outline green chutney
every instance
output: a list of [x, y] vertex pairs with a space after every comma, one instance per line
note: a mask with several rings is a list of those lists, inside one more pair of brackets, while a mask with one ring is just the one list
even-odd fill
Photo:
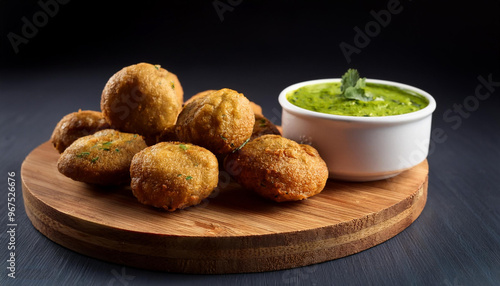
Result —
[[341, 82], [334, 82], [332, 83], [327, 83], [308, 85], [300, 88], [287, 94], [288, 101], [297, 106], [309, 110], [329, 114], [353, 116], [361, 116], [368, 117], [398, 115], [409, 113], [422, 109], [428, 105], [429, 101], [423, 96], [413, 91], [393, 86], [374, 83], [366, 83], [365, 93], [372, 96], [373, 100], [369, 101], [364, 101], [345, 98], [340, 90]]

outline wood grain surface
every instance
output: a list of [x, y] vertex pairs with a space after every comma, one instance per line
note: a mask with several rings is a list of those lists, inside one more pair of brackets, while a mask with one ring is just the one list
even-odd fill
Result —
[[56, 166], [59, 153], [47, 142], [34, 149], [26, 158], [21, 169], [25, 207], [29, 218], [36, 229], [53, 241], [74, 251], [100, 259], [134, 267], [172, 272], [193, 273], [229, 273], [258, 272], [292, 268], [327, 261], [356, 253], [381, 243], [394, 236], [410, 225], [420, 214], [426, 204], [428, 166], [427, 161], [393, 178], [367, 183], [352, 183], [329, 180], [323, 192], [307, 200], [297, 202], [279, 203], [267, 201], [233, 183], [222, 171], [219, 187], [212, 196], [197, 206], [173, 212], [168, 212], [139, 204], [128, 187], [99, 187], [71, 180], [58, 172]]

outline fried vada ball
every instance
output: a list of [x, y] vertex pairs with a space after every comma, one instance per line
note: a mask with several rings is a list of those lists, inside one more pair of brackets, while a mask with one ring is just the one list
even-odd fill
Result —
[[174, 125], [178, 115], [182, 108], [183, 98], [183, 89], [176, 75], [162, 68], [158, 65], [154, 65], [146, 63], [141, 63], [129, 66], [122, 69], [113, 75], [108, 81], [102, 93], [101, 100], [101, 109], [107, 121], [115, 128], [121, 131], [140, 134], [146, 137], [157, 134]]
[[84, 137], [79, 138], [62, 153], [57, 163], [57, 167], [60, 173], [74, 180], [89, 183], [101, 185], [119, 185], [131, 182], [129, 170], [133, 156], [138, 152], [147, 147], [145, 142], [141, 136], [137, 134], [124, 133], [110, 129], [106, 129]]
[[79, 110], [78, 112], [74, 112], [66, 115], [58, 122], [51, 136], [51, 142], [58, 152], [61, 153], [77, 139], [84, 136], [90, 135], [100, 130], [109, 128], [109, 125], [106, 121], [102, 113], [100, 112], [88, 110], [83, 111]]
[[325, 186], [328, 176], [328, 170], [326, 164], [315, 149], [308, 145], [304, 145], [278, 135], [264, 135], [249, 142], [239, 150], [227, 156], [224, 162], [224, 167], [226, 171], [234, 176], [237, 182], [245, 188], [252, 190], [264, 197], [278, 202], [302, 200], [320, 193]]
[[225, 88], [194, 99], [194, 100], [185, 106], [177, 119], [176, 128], [176, 135], [180, 141], [187, 142], [204, 147], [211, 151], [217, 155], [224, 155], [239, 147], [247, 140], [251, 137], [255, 120], [254, 114], [247, 98], [242, 94], [230, 89]]
[[277, 127], [271, 122], [268, 119], [261, 115], [255, 114], [255, 122], [252, 135], [250, 140], [252, 140], [258, 137], [269, 134], [280, 135], [282, 135], [281, 134]]
[[170, 211], [181, 209], [198, 204], [204, 199], [210, 195], [213, 190], [217, 187], [219, 173], [217, 160], [214, 154], [204, 148], [187, 143], [171, 142], [162, 142], [147, 148], [135, 155], [130, 166], [131, 182], [132, 191], [134, 195], [141, 203]]
[[[188, 104], [197, 98], [202, 97], [216, 91], [217, 90], [205, 90], [194, 95], [186, 101], [184, 102], [184, 106]], [[250, 102], [251, 107], [253, 111], [256, 115], [264, 116], [263, 115], [261, 106], [251, 101]]]

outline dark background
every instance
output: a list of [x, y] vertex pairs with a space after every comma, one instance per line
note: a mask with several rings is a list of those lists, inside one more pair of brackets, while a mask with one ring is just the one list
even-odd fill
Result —
[[[104, 75], [101, 86], [116, 71], [124, 66], [142, 61], [160, 64], [178, 75], [186, 88], [186, 96], [206, 87], [228, 86], [236, 89], [251, 86], [251, 90], [240, 90], [250, 97], [273, 98], [282, 87], [301, 80], [340, 76], [348, 67], [358, 68], [363, 76], [400, 81], [426, 89], [432, 88], [433, 84], [448, 85], [454, 81], [463, 85], [468, 80], [474, 82], [477, 75], [498, 71], [500, 56], [500, 3], [493, 0], [478, 0], [468, 5], [404, 0], [400, 2], [402, 12], [392, 16], [388, 26], [383, 28], [360, 53], [352, 55], [352, 62], [348, 64], [338, 44], [345, 42], [353, 45], [354, 27], [364, 28], [373, 18], [369, 11], [387, 9], [388, 1], [232, 1], [237, 5], [224, 12], [222, 22], [212, 3], [232, 3], [222, 1], [137, 1], [131, 4], [120, 2], [103, 5], [101, 1], [70, 1], [66, 5], [59, 4], [59, 10], [27, 43], [19, 45], [19, 53], [15, 53], [6, 35], [11, 32], [22, 36], [22, 17], [32, 20], [34, 14], [42, 8], [34, 1], [2, 1], [1, 14], [1, 74], [25, 76], [72, 71], [83, 79], [89, 78], [88, 69], [100, 69]], [[438, 98], [448, 95], [434, 94]]]
[[[243, 93], [251, 100], [263, 106], [264, 114], [279, 125], [281, 109], [277, 100], [278, 93], [287, 86], [300, 81], [322, 78], [340, 77], [348, 68], [357, 68], [362, 76], [406, 83], [427, 91], [435, 97], [438, 107], [433, 116], [433, 130], [442, 130], [443, 136], [435, 138], [430, 154], [429, 195], [426, 207], [418, 220], [395, 238], [364, 252], [341, 259], [304, 268], [257, 274], [201, 276], [159, 273], [130, 268], [125, 271], [135, 278], [129, 285], [149, 283], [222, 284], [305, 284], [364, 285], [368, 284], [425, 285], [492, 285], [500, 283], [500, 187], [499, 173], [500, 150], [499, 87], [494, 87], [489, 98], [473, 102], [480, 77], [500, 83], [500, 2], [496, 0], [479, 0], [462, 5], [457, 2], [400, 0], [401, 12], [391, 16], [391, 21], [347, 62], [340, 48], [342, 41], [354, 46], [355, 27], [362, 29], [374, 19], [370, 11], [384, 10], [391, 1], [157, 1], [136, 1], [128, 4], [123, 1], [70, 1], [66, 4], [58, 4], [58, 9], [16, 53], [8, 39], [9, 32], [23, 37], [23, 16], [33, 23], [33, 16], [43, 9], [36, 1], [1, 1], [0, 5], [0, 125], [1, 175], [14, 170], [18, 175], [23, 158], [34, 148], [48, 139], [55, 125], [65, 114], [81, 109], [99, 109], [100, 94], [108, 78], [122, 67], [141, 62], [159, 64], [178, 75], [187, 97], [206, 89], [231, 88]], [[113, 277], [112, 271], [121, 271], [121, 267], [76, 254], [49, 241], [32, 227], [19, 200], [17, 211], [19, 221], [18, 238], [19, 271], [17, 280], [7, 280], [4, 266], [0, 282], [55, 284], [107, 284]], [[0, 243], [0, 262], [6, 257], [6, 235], [2, 231]], [[0, 225], [6, 225], [6, 203], [0, 203]], [[214, 3], [230, 8], [220, 18]], [[465, 105], [470, 109], [458, 113]], [[7, 192], [3, 186], [0, 194]]]

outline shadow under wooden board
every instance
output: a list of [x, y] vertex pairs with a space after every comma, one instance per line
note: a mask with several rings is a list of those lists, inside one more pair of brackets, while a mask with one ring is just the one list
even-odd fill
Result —
[[129, 187], [99, 187], [71, 180], [58, 172], [56, 164], [60, 154], [47, 141], [32, 151], [23, 162], [21, 173], [26, 211], [34, 227], [54, 242], [77, 252], [96, 258], [133, 267], [172, 272], [207, 274], [257, 272], [285, 269], [318, 263], [350, 255], [382, 243], [408, 227], [420, 214], [426, 204], [428, 167], [427, 160], [393, 178], [372, 182], [354, 183], [329, 180], [323, 192], [309, 199], [297, 202], [277, 203], [263, 199], [233, 182], [222, 171], [218, 189], [200, 205], [173, 212], [164, 211], [140, 204], [132, 194]]

